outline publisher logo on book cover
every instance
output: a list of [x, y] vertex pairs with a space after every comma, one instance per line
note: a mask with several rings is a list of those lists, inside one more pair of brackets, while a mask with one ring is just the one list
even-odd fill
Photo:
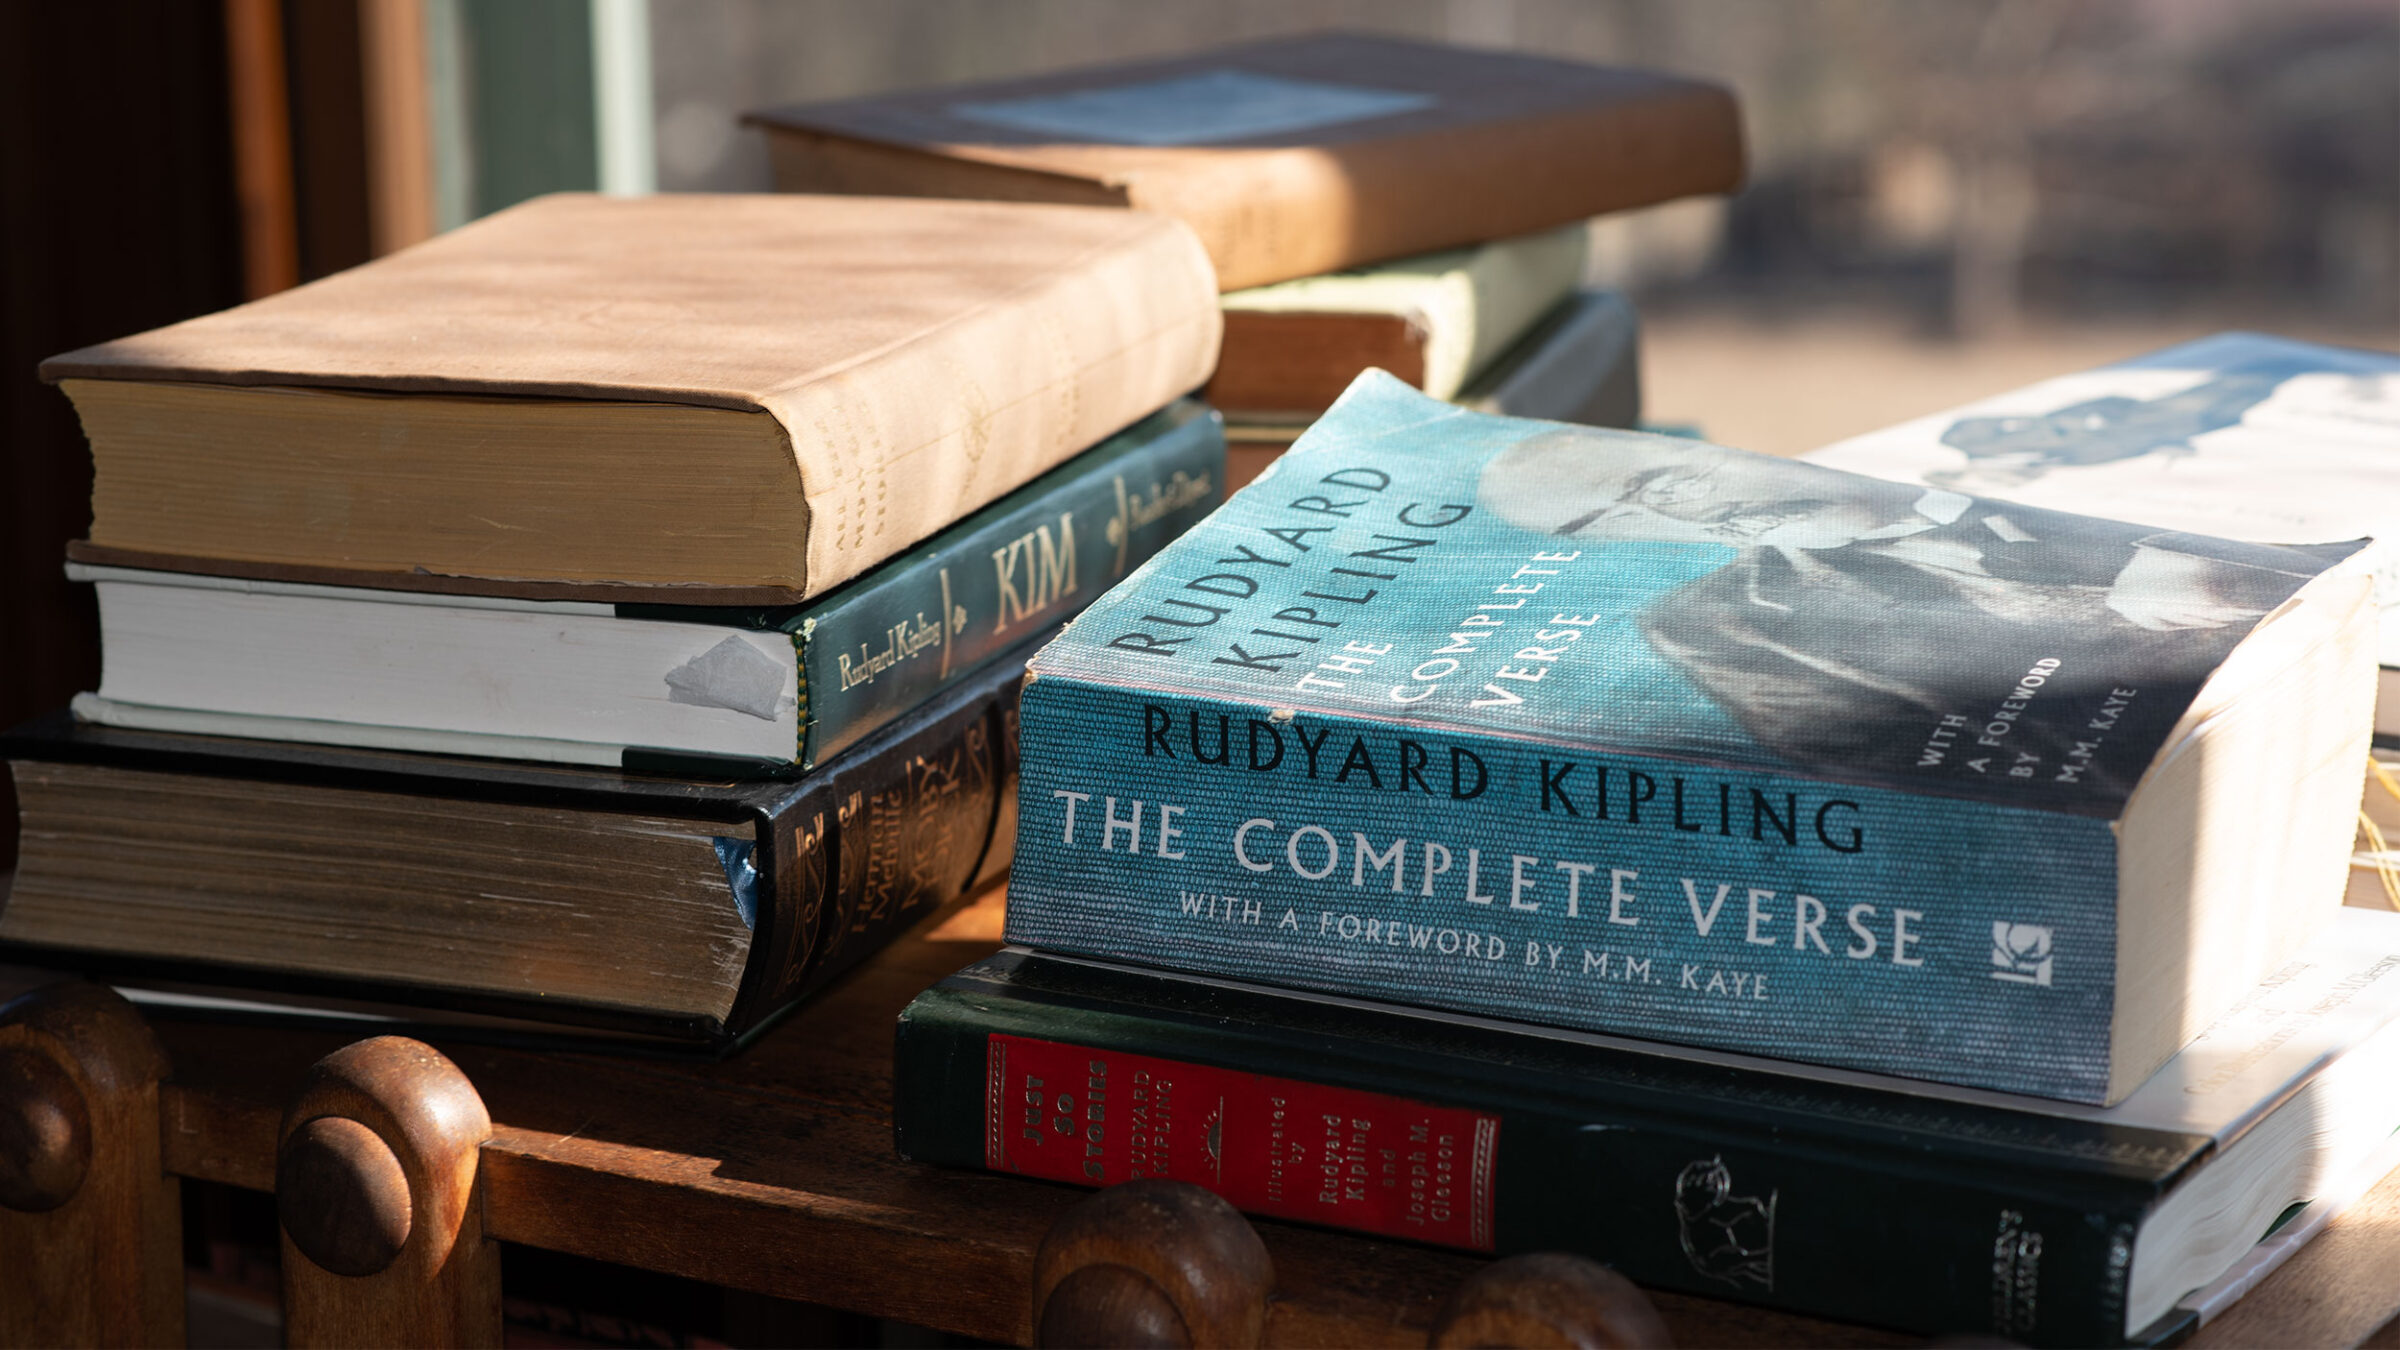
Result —
[[1996, 921], [1992, 925], [1992, 979], [2050, 987], [2053, 975], [2053, 930], [2046, 926]]

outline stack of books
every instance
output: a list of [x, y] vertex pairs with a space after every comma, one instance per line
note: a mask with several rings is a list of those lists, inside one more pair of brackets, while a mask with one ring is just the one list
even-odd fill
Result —
[[304, 995], [311, 1006], [513, 1029], [533, 1024], [661, 1044], [726, 1045], [1007, 864], [1015, 697], [1026, 650], [1222, 499], [1219, 419], [1187, 396], [1208, 378], [1221, 330], [1213, 271], [1187, 227], [1153, 215], [1068, 206], [834, 198], [540, 199], [352, 271], [241, 308], [54, 358], [43, 369], [74, 400], [94, 453], [93, 523], [69, 570], [98, 587], [105, 668], [100, 687], [6, 744], [22, 811], [22, 853], [0, 926], [10, 956], [80, 966], [190, 1004]]
[[[1675, 77], [1349, 36], [1319, 36], [1066, 75], [761, 113], [788, 196], [542, 199], [299, 291], [49, 361], [93, 443], [93, 527], [67, 565], [99, 590], [102, 685], [6, 740], [24, 840], [0, 954], [95, 970], [157, 1005], [340, 1016], [725, 1049], [926, 916], [1008, 871], [1007, 949], [923, 993], [901, 1017], [894, 1070], [899, 1148], [915, 1159], [1091, 1186], [1153, 1176], [1201, 1183], [1256, 1213], [1493, 1253], [1565, 1247], [1656, 1285], [1904, 1328], [2062, 1345], [2172, 1342], [2253, 1284], [2400, 1155], [2400, 915], [2341, 905], [2373, 733], [2400, 727], [2388, 505], [2353, 487], [2394, 444], [2400, 361], [2233, 334], [1789, 460], [1613, 429], [1639, 413], [1632, 308], [1583, 284], [1583, 220], [1736, 184], [1740, 127], [1724, 90]], [[1260, 452], [1239, 468], [1202, 387]]]
[[[2173, 1342], [2252, 1284], [2400, 1157], [2400, 916], [2341, 905], [2377, 696], [2379, 558], [2348, 524], [2262, 543], [1993, 499], [1942, 471], [1899, 482], [1683, 440], [1480, 415], [1370, 372], [1256, 482], [1114, 589], [1034, 659], [1020, 717], [1021, 805], [1003, 951], [924, 993], [901, 1018], [895, 1080], [900, 1147], [913, 1158], [1090, 1186], [1155, 1176], [1199, 1182], [1256, 1213], [1489, 1252], [1579, 1250], [1644, 1283], [1923, 1332], [1992, 1334], [2035, 1345]], [[1937, 439], [2017, 446], [2030, 463], [2079, 466], [2182, 442], [2192, 468], [2264, 432], [2291, 463], [2286, 415], [2390, 446], [2387, 360], [2280, 348], [2282, 374], [2249, 380], [2243, 355], [2205, 346], [2096, 376], [2138, 391], [2030, 394]]]
[[768, 134], [778, 183], [785, 191], [890, 193], [1128, 205], [1185, 219], [1206, 243], [1226, 292], [1224, 351], [1207, 395], [1227, 416], [1235, 484], [1245, 483], [1367, 368], [1381, 368], [1433, 396], [1485, 411], [1601, 425], [1634, 426], [1641, 412], [1635, 310], [1619, 293], [1585, 287], [1586, 218], [1738, 186], [1744, 161], [1736, 104], [1723, 88], [1662, 74], [1349, 34], [1316, 34], [1138, 63], [1085, 68], [1024, 79], [778, 108], [750, 115]]

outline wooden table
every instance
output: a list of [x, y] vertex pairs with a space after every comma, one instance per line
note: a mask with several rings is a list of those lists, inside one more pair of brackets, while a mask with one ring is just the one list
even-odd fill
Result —
[[[479, 1224], [493, 1238], [1000, 1341], [1029, 1342], [1035, 1251], [1059, 1217], [1091, 1193], [1040, 1183], [903, 1163], [891, 1148], [890, 1053], [894, 1014], [921, 988], [992, 949], [990, 942], [919, 936], [905, 940], [743, 1055], [717, 1065], [441, 1045], [488, 1107], [491, 1131], [479, 1150]], [[152, 1027], [170, 1067], [156, 1099], [166, 1173], [272, 1191], [285, 1112], [309, 1067], [346, 1043], [339, 1035], [161, 1020]], [[1263, 1329], [1269, 1345], [1422, 1345], [1442, 1300], [1483, 1262], [1461, 1255], [1260, 1220], [1275, 1279]], [[2400, 1305], [2400, 1176], [2396, 1174], [2197, 1340], [2202, 1345], [2385, 1343]], [[1918, 1338], [1657, 1291], [1651, 1296], [1679, 1345], [1914, 1345]], [[9, 1301], [11, 1275], [0, 1269], [0, 1307]]]

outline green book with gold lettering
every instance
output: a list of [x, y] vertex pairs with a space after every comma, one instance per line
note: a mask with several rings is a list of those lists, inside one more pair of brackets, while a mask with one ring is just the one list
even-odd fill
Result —
[[127, 728], [626, 767], [669, 767], [687, 760], [759, 774], [803, 773], [991, 662], [1026, 637], [1076, 612], [1222, 500], [1224, 449], [1218, 416], [1189, 399], [1157, 413], [837, 591], [800, 606], [750, 608], [539, 600], [318, 585], [73, 564], [69, 575], [98, 584], [104, 655], [101, 687], [74, 700], [80, 720]]

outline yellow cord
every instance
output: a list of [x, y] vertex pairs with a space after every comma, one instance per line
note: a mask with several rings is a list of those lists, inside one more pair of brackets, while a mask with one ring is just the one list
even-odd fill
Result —
[[2370, 756], [2369, 763], [2370, 772], [2388, 794], [2400, 800], [2400, 780], [2385, 763]]
[[[2388, 903], [2395, 910], [2400, 910], [2400, 866], [2396, 866], [2383, 832], [2362, 808], [2358, 816], [2359, 833], [2363, 835]], [[2369, 778], [2394, 800], [2400, 801], [2400, 779], [2382, 762], [2369, 757]]]

